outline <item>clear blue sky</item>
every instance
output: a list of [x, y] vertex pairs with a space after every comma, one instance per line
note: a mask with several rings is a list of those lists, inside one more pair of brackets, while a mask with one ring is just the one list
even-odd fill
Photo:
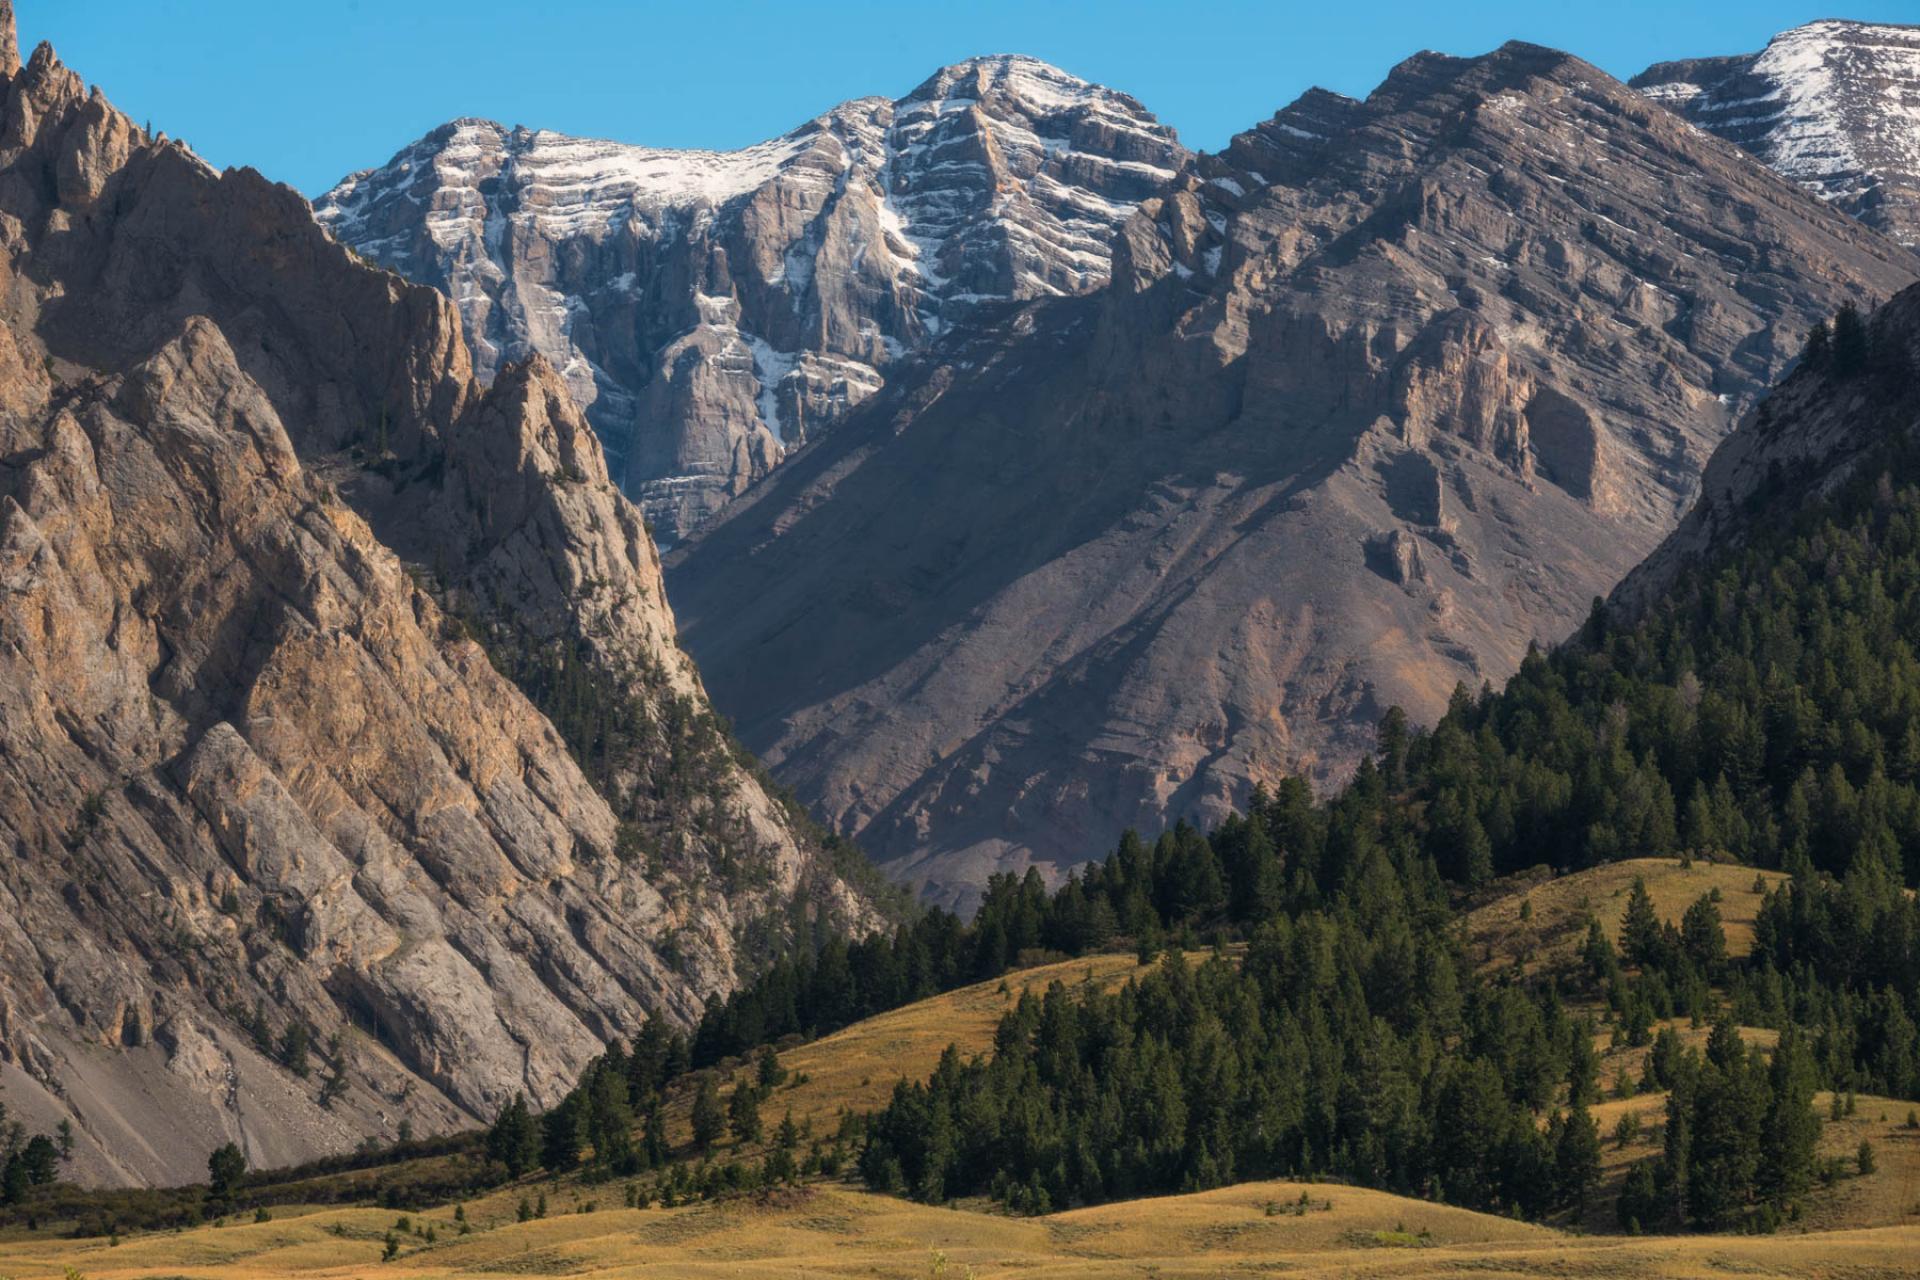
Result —
[[1755, 50], [1774, 32], [1820, 16], [1920, 22], [1920, 0], [1859, 0], [1846, 10], [1790, 0], [1179, 0], [935, 0], [691, 3], [590, 0], [17, 0], [23, 46], [51, 39], [64, 60], [136, 119], [185, 139], [215, 165], [251, 165], [312, 195], [352, 170], [377, 164], [439, 122], [466, 115], [661, 146], [734, 147], [777, 135], [847, 97], [905, 93], [936, 67], [981, 52], [1025, 52], [1137, 96], [1195, 147], [1216, 148], [1314, 83], [1360, 97], [1399, 59], [1424, 48], [1474, 55], [1516, 37], [1567, 49], [1624, 78], [1658, 59]]

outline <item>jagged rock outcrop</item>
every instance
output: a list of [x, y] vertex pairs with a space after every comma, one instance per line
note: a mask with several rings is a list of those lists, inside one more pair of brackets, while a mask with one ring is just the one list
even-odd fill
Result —
[[994, 870], [1035, 862], [1060, 867], [1102, 853], [1122, 828], [1213, 817], [1287, 770], [1340, 778], [1393, 703], [1430, 721], [1458, 684], [1503, 679], [1534, 642], [1556, 642], [1680, 519], [1712, 448], [1796, 356], [1809, 325], [1845, 300], [1884, 296], [1915, 277], [1913, 256], [1575, 58], [1530, 45], [1465, 61], [1426, 53], [1403, 63], [1364, 103], [1315, 90], [1143, 204], [1116, 240], [1112, 284], [1098, 296], [1031, 303], [997, 333], [951, 341], [748, 494], [668, 564], [677, 612], [721, 706], [799, 795], [890, 867], [944, 898], [964, 899]]
[[1028, 58], [998, 55], [945, 68], [904, 98], [849, 101], [781, 138], [729, 154], [650, 149], [462, 119], [434, 131], [379, 168], [351, 176], [315, 204], [319, 220], [354, 249], [456, 298], [483, 381], [503, 364], [538, 352], [558, 369], [609, 449], [615, 474], [666, 540], [678, 541], [794, 449], [879, 389], [896, 359], [1005, 301], [1085, 292], [1106, 283], [1112, 230], [1181, 166], [1187, 152], [1135, 101]]
[[1677, 577], [1706, 557], [1741, 546], [1756, 528], [1777, 528], [1806, 502], [1829, 494], [1855, 476], [1862, 466], [1885, 461], [1888, 450], [1908, 450], [1920, 429], [1920, 285], [1902, 291], [1870, 317], [1868, 358], [1855, 370], [1839, 369], [1831, 357], [1798, 366], [1712, 455], [1703, 475], [1699, 500], [1669, 537], [1616, 588], [1607, 601], [1610, 610], [1629, 616], [1659, 599]]
[[1740, 145], [1780, 173], [1907, 246], [1920, 247], [1920, 26], [1822, 20], [1783, 32], [1757, 54], [1690, 59], [1657, 64], [1632, 80], [1634, 87], [1712, 133]]
[[[13, 1115], [41, 1128], [70, 1117], [80, 1140], [74, 1174], [90, 1181], [201, 1178], [209, 1149], [234, 1138], [258, 1166], [344, 1149], [410, 1121], [423, 1134], [487, 1117], [517, 1090], [551, 1102], [603, 1043], [660, 1016], [683, 1024], [766, 959], [804, 916], [859, 931], [876, 911], [724, 741], [666, 606], [656, 552], [559, 378], [539, 359], [505, 368], [484, 391], [472, 377], [456, 311], [436, 292], [358, 263], [316, 225], [301, 197], [248, 171], [215, 173], [183, 147], [135, 127], [43, 46], [10, 67], [11, 7], [0, 3], [0, 842], [0, 1073]], [[288, 1071], [279, 1043], [296, 1026], [312, 1034], [308, 1072]]]

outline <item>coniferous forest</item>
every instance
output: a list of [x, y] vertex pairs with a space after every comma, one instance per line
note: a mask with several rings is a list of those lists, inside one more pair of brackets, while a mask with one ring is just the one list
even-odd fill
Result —
[[[1909, 890], [1920, 873], [1920, 673], [1909, 637], [1920, 634], [1920, 489], [1910, 451], [1894, 447], [1840, 492], [1683, 580], [1643, 617], [1616, 625], [1600, 608], [1575, 644], [1531, 657], [1503, 693], [1461, 691], [1432, 732], [1386, 717], [1377, 754], [1342, 793], [1322, 804], [1292, 781], [1210, 835], [1176, 829], [1149, 848], [1129, 836], [1109, 860], [1044, 901], [1033, 884], [999, 883], [952, 966], [979, 978], [1027, 945], [1075, 951], [1122, 932], [1151, 941], [1169, 932], [1248, 938], [1244, 960], [1170, 965], [1114, 996], [1052, 993], [1008, 1015], [989, 1060], [947, 1060], [927, 1084], [903, 1083], [875, 1127], [861, 1167], [871, 1183], [932, 1200], [986, 1191], [1029, 1211], [1274, 1173], [1321, 1173], [1528, 1215], [1583, 1202], [1595, 1173], [1591, 1026], [1567, 1013], [1569, 1001], [1595, 998], [1632, 1036], [1677, 1013], [1716, 1024], [1704, 1058], [1662, 1038], [1645, 1086], [1671, 1091], [1664, 1157], [1634, 1172], [1618, 1207], [1622, 1224], [1643, 1228], [1771, 1223], [1812, 1177], [1816, 1086], [1920, 1097], [1920, 913]], [[1761, 907], [1752, 955], [1729, 962], [1714, 903], [1702, 898], [1675, 929], [1635, 894], [1617, 951], [1593, 920], [1582, 971], [1547, 985], [1473, 974], [1448, 922], [1460, 891], [1543, 861], [1565, 869], [1653, 854], [1745, 861], [1792, 875]], [[1748, 1051], [1734, 1024], [1781, 1029], [1774, 1052]], [[709, 1023], [770, 1016], [751, 991]], [[842, 986], [855, 1000], [876, 998], [851, 975]]]

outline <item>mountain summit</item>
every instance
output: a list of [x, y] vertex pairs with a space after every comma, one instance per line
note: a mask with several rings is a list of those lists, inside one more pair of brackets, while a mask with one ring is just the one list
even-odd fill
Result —
[[1742, 146], [1777, 171], [1906, 245], [1920, 247], [1920, 26], [1822, 20], [1779, 34], [1760, 53], [1659, 63], [1632, 80], [1632, 85], [1710, 132]]
[[695, 530], [722, 504], [881, 386], [892, 363], [998, 303], [1096, 290], [1108, 279], [1110, 236], [1136, 204], [1173, 176], [1188, 154], [1138, 102], [1033, 59], [1001, 54], [944, 68], [903, 98], [852, 100], [773, 141], [731, 152], [665, 151], [464, 119], [436, 130], [377, 169], [349, 177], [316, 203], [319, 221], [355, 250], [457, 299], [480, 377], [535, 352], [552, 362], [608, 447], [615, 474], [668, 542]]
[[1883, 296], [1914, 278], [1920, 260], [1574, 57], [1517, 43], [1477, 59], [1422, 54], [1405, 62], [1364, 102], [1317, 90], [1190, 168], [1123, 225], [1108, 287], [1092, 297], [1036, 300], [989, 336], [957, 336], [742, 500], [667, 564], [676, 608], [720, 704], [802, 797], [900, 873], [963, 900], [996, 869], [1093, 857], [1127, 825], [1151, 831], [1185, 815], [1209, 822], [1289, 770], [1337, 780], [1371, 744], [1389, 705], [1431, 722], [1454, 690], [1511, 674], [1532, 644], [1557, 642], [1681, 518], [1709, 453], [1798, 353], [1808, 326], [1847, 299]]

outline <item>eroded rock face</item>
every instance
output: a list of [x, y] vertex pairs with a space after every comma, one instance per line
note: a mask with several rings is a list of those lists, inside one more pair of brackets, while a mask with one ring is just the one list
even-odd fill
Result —
[[1812, 320], [1913, 279], [1912, 255], [1572, 57], [1515, 44], [1480, 59], [1412, 58], [1363, 103], [1316, 90], [1140, 206], [1116, 240], [1112, 284], [1097, 296], [1030, 304], [997, 334], [952, 341], [755, 490], [668, 564], [678, 612], [721, 705], [803, 799], [937, 897], [965, 900], [992, 870], [1035, 862], [1059, 868], [1103, 853], [1122, 828], [1213, 817], [1289, 769], [1333, 780], [1347, 772], [1390, 704], [1430, 721], [1457, 685], [1505, 678], [1534, 642], [1556, 642], [1681, 518], [1709, 452], [1795, 355]]
[[[714, 735], [699, 675], [677, 647], [654, 548], [559, 378], [539, 359], [502, 369], [486, 391], [473, 382], [457, 314], [436, 292], [356, 263], [315, 224], [299, 195], [248, 172], [214, 173], [179, 145], [145, 135], [42, 48], [18, 66], [9, 6], [0, 7], [0, 742], [0, 1058], [9, 1105], [36, 1126], [74, 1120], [82, 1179], [166, 1182], [203, 1177], [208, 1150], [232, 1138], [261, 1166], [346, 1148], [408, 1120], [422, 1134], [487, 1118], [516, 1091], [551, 1102], [604, 1042], [659, 1016], [683, 1024], [772, 953], [802, 915], [859, 931], [877, 920], [872, 907]], [[562, 703], [534, 676], [556, 670], [615, 715], [630, 750], [606, 760], [568, 749]], [[272, 1050], [295, 1024], [312, 1032], [309, 1074], [289, 1072]], [[345, 1090], [321, 1103], [323, 1080], [339, 1074]]]
[[1001, 55], [945, 68], [904, 98], [850, 101], [777, 140], [732, 153], [663, 151], [462, 119], [433, 132], [378, 169], [351, 176], [315, 204], [319, 220], [353, 248], [457, 299], [483, 382], [506, 363], [538, 352], [556, 367], [608, 447], [615, 475], [668, 542], [677, 540], [880, 387], [895, 360], [1006, 301], [1085, 292], [1106, 283], [1112, 230], [1177, 170], [1187, 153], [1137, 102], [1030, 59]]
[[1872, 314], [1869, 322], [1872, 357], [1868, 367], [1849, 377], [1830, 364], [1798, 367], [1716, 450], [1704, 471], [1699, 498], [1678, 527], [1610, 594], [1608, 608], [1626, 619], [1660, 600], [1676, 578], [1705, 559], [1741, 546], [1756, 528], [1777, 528], [1807, 502], [1829, 495], [1868, 465], [1886, 465], [1886, 450], [1912, 440], [1920, 427], [1920, 286], [1910, 286]]
[[1740, 146], [1777, 171], [1905, 245], [1920, 248], [1920, 26], [1822, 20], [1781, 33], [1757, 54], [1694, 59], [1657, 64], [1631, 81], [1636, 88], [1706, 130]]

